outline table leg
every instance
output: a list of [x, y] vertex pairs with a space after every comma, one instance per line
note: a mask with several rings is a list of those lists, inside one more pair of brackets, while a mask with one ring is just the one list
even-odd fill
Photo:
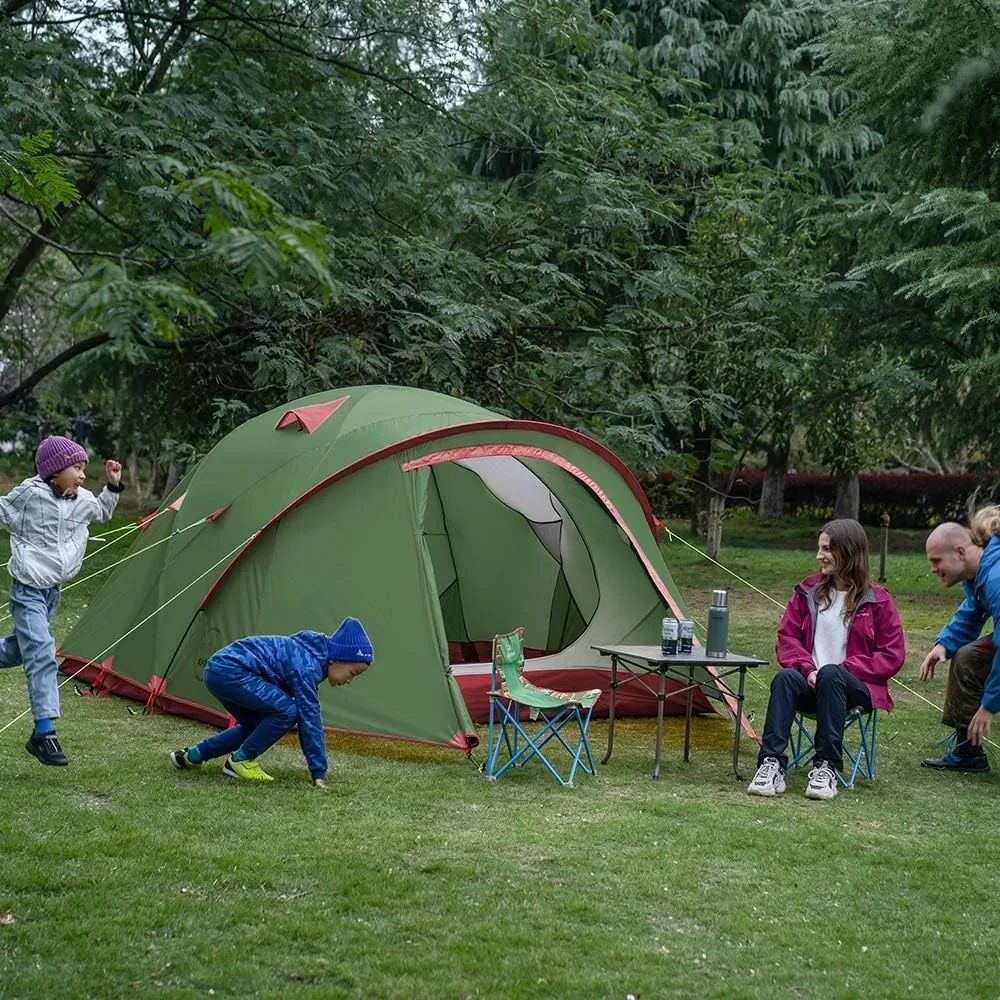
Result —
[[659, 671], [659, 684], [657, 714], [656, 743], [654, 767], [652, 777], [654, 781], [660, 778], [662, 747], [663, 737], [663, 720], [665, 696], [666, 671], [662, 667]]
[[693, 665], [689, 665], [688, 676], [688, 687], [686, 703], [686, 717], [685, 730], [684, 753], [683, 758], [685, 762], [689, 761], [690, 736], [693, 705], [694, 677], [694, 669]]
[[746, 667], [739, 667], [739, 681], [737, 698], [736, 727], [734, 742], [733, 765], [734, 773], [737, 781], [744, 781], [739, 771], [739, 757], [742, 723], [742, 713], [744, 697], [744, 688], [746, 671]]
[[612, 654], [611, 661], [611, 677], [609, 697], [608, 740], [606, 753], [600, 763], [606, 764], [611, 757], [613, 746], [615, 718], [615, 704], [617, 681], [616, 682], [617, 674], [618, 658]]

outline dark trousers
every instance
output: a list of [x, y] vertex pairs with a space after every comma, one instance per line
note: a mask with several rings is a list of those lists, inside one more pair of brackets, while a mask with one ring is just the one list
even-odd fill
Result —
[[985, 687], [985, 682], [992, 668], [994, 653], [993, 636], [989, 635], [959, 648], [952, 659], [947, 681], [944, 707], [942, 719], [943, 724], [958, 729], [965, 730], [981, 703]]
[[837, 770], [842, 770], [843, 738], [846, 715], [849, 709], [859, 708], [867, 713], [873, 707], [866, 685], [839, 665], [829, 664], [818, 673], [815, 688], [809, 687], [805, 677], [794, 668], [781, 669], [772, 680], [758, 765], [768, 757], [777, 757], [783, 770], [789, 762], [785, 753], [795, 716], [799, 712], [816, 715], [814, 762], [826, 761]]

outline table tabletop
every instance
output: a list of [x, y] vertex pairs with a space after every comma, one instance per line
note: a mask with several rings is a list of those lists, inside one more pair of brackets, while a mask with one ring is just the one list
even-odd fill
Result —
[[[644, 680], [654, 674], [659, 676], [659, 684], [653, 780], [658, 780], [660, 776], [663, 735], [663, 718], [666, 678], [679, 679], [688, 683], [679, 693], [686, 692], [684, 760], [689, 760], [693, 690], [697, 687], [714, 697], [725, 700], [733, 714], [735, 722], [733, 746], [733, 771], [738, 781], [743, 780], [739, 770], [740, 736], [744, 695], [744, 681], [747, 669], [767, 664], [767, 660], [730, 653], [720, 657], [707, 655], [703, 647], [696, 647], [689, 653], [664, 654], [660, 646], [648, 645], [594, 645], [590, 648], [612, 658], [612, 679], [609, 706], [607, 751], [601, 763], [607, 764], [611, 756], [614, 738], [616, 689], [622, 682], [616, 680], [619, 665], [628, 673], [629, 679], [638, 681], [649, 689]], [[739, 674], [738, 691], [733, 691], [723, 678]], [[714, 668], [708, 677], [695, 675], [695, 666]], [[710, 683], [716, 690], [713, 695], [709, 690]]]
[[659, 646], [647, 645], [595, 645], [592, 648], [604, 655], [643, 661], [652, 666], [739, 666], [754, 667], [767, 664], [767, 660], [727, 652], [724, 657], [708, 656], [702, 648], [696, 648], [689, 653], [664, 654]]

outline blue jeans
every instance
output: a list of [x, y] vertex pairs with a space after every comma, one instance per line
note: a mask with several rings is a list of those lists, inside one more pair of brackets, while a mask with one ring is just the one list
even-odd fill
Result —
[[758, 762], [758, 766], [768, 757], [777, 757], [783, 770], [789, 763], [785, 754], [796, 712], [814, 713], [817, 721], [814, 742], [814, 762], [825, 760], [838, 771], [842, 769], [843, 739], [846, 711], [857, 707], [866, 712], [872, 709], [870, 694], [865, 684], [839, 665], [829, 664], [819, 672], [815, 688], [810, 688], [805, 677], [795, 669], [781, 668], [772, 680]]
[[58, 672], [55, 651], [55, 643], [49, 631], [49, 624], [58, 606], [60, 595], [60, 587], [37, 588], [12, 580], [9, 593], [9, 604], [13, 618], [13, 633], [0, 641], [0, 669], [24, 664], [30, 705], [34, 721], [59, 718]]
[[205, 668], [204, 681], [207, 688], [223, 705], [236, 720], [238, 724], [200, 742], [197, 747], [203, 761], [229, 754], [241, 748], [246, 759], [253, 759], [259, 756], [293, 728], [298, 718], [294, 699], [277, 686], [270, 683], [233, 661], [210, 658]]

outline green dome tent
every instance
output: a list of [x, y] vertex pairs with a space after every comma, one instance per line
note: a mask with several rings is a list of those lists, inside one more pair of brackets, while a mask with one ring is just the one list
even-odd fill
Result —
[[[374, 666], [358, 684], [320, 694], [328, 728], [470, 748], [477, 743], [472, 718], [486, 718], [491, 637], [524, 625], [531, 680], [544, 686], [577, 689], [608, 686], [608, 663], [589, 647], [597, 643], [657, 643], [663, 616], [685, 614], [656, 542], [654, 520], [642, 490], [626, 467], [605, 447], [585, 435], [554, 425], [508, 419], [458, 399], [418, 389], [367, 385], [317, 394], [252, 418], [224, 438], [181, 482], [160, 511], [144, 520], [130, 554], [141, 553], [120, 565], [61, 647], [63, 672], [80, 675], [98, 694], [111, 692], [141, 699], [150, 707], [225, 725], [229, 718], [201, 683], [204, 664], [214, 650], [249, 634], [287, 634], [306, 628], [330, 632], [348, 614], [362, 620], [376, 647]], [[655, 699], [637, 683], [621, 688], [616, 708], [619, 714], [655, 714]], [[710, 708], [699, 694], [697, 710]]]

